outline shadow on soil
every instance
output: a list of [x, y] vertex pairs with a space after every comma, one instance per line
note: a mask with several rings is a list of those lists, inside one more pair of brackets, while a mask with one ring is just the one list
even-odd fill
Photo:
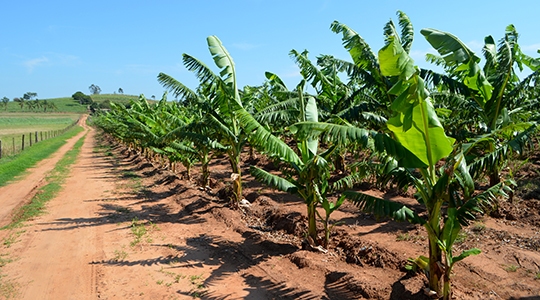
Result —
[[[157, 169], [150, 163], [143, 161], [140, 157], [121, 152], [119, 148], [113, 147], [114, 157], [104, 153], [96, 153], [96, 158], [101, 159], [97, 166], [108, 169], [108, 173], [112, 180], [124, 181], [141, 180], [146, 182], [133, 192], [100, 199], [90, 199], [82, 201], [100, 201], [101, 210], [95, 218], [62, 218], [50, 223], [50, 227], [43, 230], [70, 230], [76, 228], [109, 224], [122, 224], [114, 230], [127, 230], [133, 225], [132, 221], [147, 222], [158, 225], [164, 223], [201, 224], [207, 222], [207, 217], [215, 216], [225, 209], [225, 205], [207, 192], [181, 180], [175, 176]], [[244, 240], [240, 243], [224, 240], [217, 236], [203, 234], [199, 236], [186, 239], [186, 245], [163, 244], [149, 243], [149, 247], [168, 248], [173, 249], [182, 255], [162, 255], [154, 258], [138, 260], [106, 260], [91, 263], [110, 266], [142, 266], [165, 265], [170, 269], [208, 265], [217, 267], [204, 281], [204, 286], [210, 286], [225, 275], [249, 269], [258, 265], [276, 256], [286, 256], [298, 251], [299, 247], [289, 243], [278, 243], [267, 239], [258, 231], [247, 229], [240, 231]], [[323, 295], [315, 295], [310, 291], [291, 287], [284, 281], [266, 276], [260, 277], [246, 272], [243, 276], [248, 294], [244, 299], [342, 299], [360, 299], [369, 297], [365, 290], [351, 285], [349, 273], [329, 272], [326, 276]], [[392, 288], [392, 299], [424, 299], [423, 295], [409, 293], [400, 282], [396, 282]], [[297, 198], [284, 194], [278, 194], [276, 202], [283, 203], [298, 202]], [[183, 207], [178, 211], [172, 211], [166, 201], [175, 201]], [[394, 225], [384, 225], [375, 229], [384, 232], [395, 231]], [[204, 294], [203, 299], [226, 299], [228, 296]], [[342, 221], [353, 224], [359, 219], [350, 218]]]

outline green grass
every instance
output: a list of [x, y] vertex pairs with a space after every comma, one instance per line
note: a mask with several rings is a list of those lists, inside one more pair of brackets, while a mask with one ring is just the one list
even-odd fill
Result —
[[462, 243], [466, 241], [468, 237], [468, 233], [464, 231], [460, 231], [458, 234], [457, 238], [455, 239], [455, 243], [458, 244]]
[[[82, 105], [75, 101], [70, 97], [65, 97], [63, 98], [39, 99], [42, 100], [47, 100], [47, 102], [54, 103], [57, 109], [52, 112], [58, 112], [79, 113], [79, 114], [87, 112], [87, 105]], [[21, 112], [25, 112], [32, 113], [26, 106], [21, 109], [20, 104], [16, 102], [10, 101], [6, 109], [2, 106], [0, 106], [0, 115], [7, 113]], [[49, 109], [45, 112], [41, 110], [34, 110], [34, 113], [40, 113], [44, 115], [50, 113]]]
[[[53, 112], [76, 113], [80, 114], [88, 112], [87, 105], [82, 105], [77, 102], [70, 96], [66, 97], [43, 99], [39, 99], [54, 103], [57, 109]], [[137, 100], [139, 96], [134, 95], [114, 94], [102, 94], [98, 95], [90, 95], [94, 102], [101, 103], [108, 101], [118, 103], [127, 104], [131, 100]], [[6, 109], [2, 106], [0, 106], [0, 116], [7, 113], [22, 112], [31, 112], [26, 106], [21, 109], [20, 104], [16, 102], [10, 101]], [[36, 113], [40, 113], [45, 115], [49, 113], [48, 109], [46, 113], [42, 109], [33, 111]], [[151, 95], [149, 95], [147, 99], [152, 100]], [[156, 95], [156, 97], [160, 97], [162, 95]]]
[[13, 281], [4, 279], [0, 276], [0, 296], [2, 296], [4, 300], [5, 299], [14, 299], [18, 297], [19, 296], [18, 289], [20, 288], [20, 284], [17, 283]]
[[[132, 100], [138, 100], [139, 96], [134, 95], [114, 94], [101, 94], [97, 95], [90, 95], [93, 101], [99, 103], [108, 102], [106, 101], [123, 104], [127, 104]], [[148, 95], [148, 99], [151, 100], [149, 97]]]
[[[1, 229], [13, 229], [19, 227], [23, 222], [32, 218], [42, 213], [44, 208], [45, 203], [55, 197], [61, 189], [61, 186], [69, 174], [69, 167], [75, 162], [84, 141], [85, 135], [76, 142], [72, 149], [67, 152], [61, 160], [57, 163], [55, 167], [46, 177], [47, 184], [40, 188], [29, 204], [25, 205], [18, 210], [12, 220], [12, 223]], [[5, 299], [18, 298], [21, 285], [17, 282], [7, 278], [0, 273], [0, 298]], [[24, 231], [20, 230], [10, 234], [3, 242], [4, 247], [9, 248]], [[0, 256], [0, 268], [6, 264], [11, 262], [11, 259], [6, 259]], [[71, 130], [76, 133], [78, 130]]]
[[124, 247], [123, 246], [121, 250], [115, 250], [114, 252], [114, 256], [113, 261], [115, 261], [117, 262], [125, 260], [127, 258], [128, 254], [124, 249]]
[[513, 265], [505, 265], [504, 268], [505, 271], [510, 272], [516, 272], [519, 268], [519, 266]]
[[[132, 233], [135, 237], [133, 241], [132, 240], [129, 246], [134, 247], [142, 242], [151, 243], [152, 243], [153, 240], [151, 236], [149, 236], [150, 231], [159, 231], [159, 229], [156, 225], [151, 222], [148, 223], [149, 227], [142, 223], [136, 217], [132, 220], [131, 227], [131, 231]], [[142, 238], [146, 236], [145, 240]]]
[[5, 257], [9, 254], [0, 254], [0, 268], [13, 261], [14, 260], [8, 257]]
[[39, 126], [44, 125], [58, 125], [62, 128], [72, 123], [79, 118], [80, 114], [72, 113], [73, 114], [63, 113], [20, 113], [10, 113], [2, 114], [2, 117], [0, 119], [0, 128], [23, 128]]
[[25, 142], [25, 148], [30, 147], [30, 136], [34, 145], [37, 131], [38, 142], [55, 136], [53, 132], [58, 132], [73, 124], [80, 116], [80, 114], [52, 113], [45, 114], [41, 113], [7, 113], [5, 114], [0, 114], [0, 141], [2, 142], [3, 156], [7, 156], [15, 154], [21, 151], [22, 145], [22, 137], [24, 134]]
[[135, 238], [130, 244], [131, 247], [133, 247], [141, 242], [143, 236], [147, 234], [147, 229], [145, 225], [140, 223], [139, 222], [137, 218], [133, 218], [131, 226], [131, 231], [135, 237]]
[[2, 158], [0, 161], [0, 186], [3, 186], [7, 184], [11, 181], [16, 180], [29, 168], [33, 167], [40, 161], [48, 157], [66, 143], [66, 140], [74, 136], [83, 130], [81, 127], [77, 126], [72, 128], [62, 135], [51, 139], [40, 142], [27, 149], [19, 154], [13, 156]]
[[17, 211], [15, 213], [12, 220], [12, 223], [4, 228], [10, 229], [18, 227], [22, 223], [41, 214], [43, 211], [45, 203], [54, 198], [62, 188], [62, 185], [69, 174], [69, 168], [76, 160], [84, 141], [86, 134], [76, 142], [73, 148], [68, 151], [58, 162], [55, 167], [46, 177], [47, 184], [41, 187], [33, 198], [30, 203], [23, 206]]

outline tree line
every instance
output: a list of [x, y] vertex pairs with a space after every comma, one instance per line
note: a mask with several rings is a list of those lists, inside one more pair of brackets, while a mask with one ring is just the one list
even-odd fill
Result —
[[[47, 100], [41, 100], [37, 99], [38, 94], [34, 92], [27, 92], [21, 97], [17, 97], [13, 98], [13, 101], [18, 103], [22, 111], [25, 108], [30, 111], [42, 111], [44, 112], [58, 110], [54, 103]], [[4, 108], [4, 110], [7, 110], [8, 104], [10, 101], [10, 99], [4, 96], [1, 100], [1, 104]]]

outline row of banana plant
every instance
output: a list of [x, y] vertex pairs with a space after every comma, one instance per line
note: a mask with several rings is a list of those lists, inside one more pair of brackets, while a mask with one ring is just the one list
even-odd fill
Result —
[[[306, 52], [291, 51], [290, 56], [299, 66], [302, 78], [295, 88], [289, 89], [278, 75], [268, 72], [262, 86], [238, 88], [234, 61], [219, 39], [213, 35], [207, 38], [208, 47], [219, 73], [215, 73], [203, 62], [187, 54], [183, 55], [184, 64], [200, 81], [195, 91], [167, 74], [160, 73], [157, 80], [181, 102], [166, 102], [166, 93], [161, 101], [151, 105], [142, 97], [128, 108], [113, 104], [112, 111], [96, 118], [96, 124], [125, 143], [153, 151], [185, 166], [187, 174], [197, 161], [202, 167], [201, 185], [206, 186], [210, 177], [208, 165], [212, 156], [225, 154], [230, 163], [233, 195], [230, 206], [237, 208], [242, 198], [242, 163], [240, 156], [246, 145], [282, 165], [278, 173], [251, 166], [251, 174], [258, 180], [279, 190], [298, 195], [307, 205], [308, 229], [305, 242], [312, 247], [329, 247], [332, 225], [329, 217], [347, 198], [365, 212], [423, 225], [428, 233], [428, 254], [413, 261], [426, 272], [431, 292], [446, 299], [451, 299], [451, 272], [455, 263], [481, 251], [475, 248], [453, 255], [453, 245], [463, 227], [505, 197], [514, 181], [501, 177], [501, 171], [512, 154], [524, 154], [530, 145], [530, 138], [537, 130], [540, 59], [527, 56], [519, 48], [517, 30], [511, 25], [507, 27], [504, 37], [496, 44], [491, 36], [486, 37], [483, 52], [485, 63], [480, 67], [481, 59], [454, 35], [434, 29], [423, 29], [421, 33], [440, 55], [428, 55], [428, 60], [444, 68], [444, 73], [418, 68], [410, 55], [414, 34], [413, 25], [406, 14], [398, 11], [398, 27], [391, 19], [384, 28], [385, 45], [376, 54], [358, 33], [346, 25], [336, 21], [331, 24], [331, 30], [342, 37], [344, 47], [351, 54], [352, 62], [322, 54], [314, 64]], [[356, 184], [374, 177], [382, 184], [394, 184], [401, 188], [414, 187], [416, 200], [426, 209], [423, 213], [400, 203], [371, 196], [355, 189]], [[521, 80], [515, 70], [525, 68], [530, 69], [530, 75]], [[319, 239], [317, 227], [318, 218], [324, 226], [324, 237]], [[487, 179], [489, 184], [478, 192], [474, 185]]]

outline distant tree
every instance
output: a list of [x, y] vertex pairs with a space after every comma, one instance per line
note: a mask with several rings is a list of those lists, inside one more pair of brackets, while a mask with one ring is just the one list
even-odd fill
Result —
[[40, 102], [40, 107], [44, 109], [43, 110], [45, 113], [49, 107], [49, 104], [47, 100], [43, 100], [41, 101]]
[[33, 100], [37, 99], [38, 94], [34, 92], [28, 92], [24, 94], [23, 97], [26, 100]]
[[20, 98], [16, 97], [12, 100], [15, 102], [18, 102], [21, 108], [21, 111], [24, 107], [25, 105], [25, 101], [26, 102], [24, 98]]
[[85, 105], [92, 104], [93, 102], [92, 98], [89, 96], [79, 91], [75, 93], [72, 96], [73, 99], [83, 105]]
[[119, 88], [118, 91], [119, 94], [123, 94], [124, 92], [122, 88]]
[[92, 94], [96, 95], [101, 93], [101, 88], [98, 86], [94, 84], [93, 84], [89, 86], [89, 89], [91, 93]]
[[155, 96], [155, 95], [152, 95], [151, 97], [154, 101], [156, 97]]
[[30, 111], [33, 111], [36, 107], [36, 103], [33, 101], [27, 100], [25, 103], [27, 107]]
[[10, 98], [5, 97], [4, 96], [1, 100], [3, 107], [4, 105], [4, 110], [7, 110], [7, 107], [10, 100], [8, 99]]
[[54, 102], [48, 102], [47, 104], [47, 108], [51, 110], [58, 110], [58, 109]]
[[32, 101], [34, 104], [35, 109], [38, 110], [43, 107], [43, 105], [42, 101], [41, 101], [37, 99], [36, 99]]

